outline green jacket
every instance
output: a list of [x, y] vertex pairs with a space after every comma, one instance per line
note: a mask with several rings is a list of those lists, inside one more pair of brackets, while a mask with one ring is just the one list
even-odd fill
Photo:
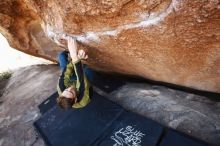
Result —
[[[67, 65], [65, 70], [64, 70], [59, 78], [57, 86], [57, 90], [59, 95], [67, 88], [71, 86], [72, 86], [76, 87], [77, 93], [77, 102], [71, 107], [76, 108], [81, 108], [87, 105], [90, 101], [90, 89], [91, 87], [85, 74], [82, 66], [81, 60], [76, 61], [78, 62], [71, 62]], [[71, 75], [72, 77], [74, 73], [76, 76], [76, 80], [71, 80]]]

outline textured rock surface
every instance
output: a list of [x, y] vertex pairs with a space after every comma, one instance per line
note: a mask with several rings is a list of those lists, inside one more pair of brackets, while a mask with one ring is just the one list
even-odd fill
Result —
[[38, 109], [38, 105], [54, 92], [56, 90], [56, 86], [54, 86], [57, 82], [59, 71], [56, 65], [36, 65], [29, 67], [20, 69], [15, 71], [12, 76], [9, 80], [5, 88], [2, 96], [0, 96], [0, 145], [3, 146], [43, 146], [44, 144], [43, 140], [37, 135], [33, 126], [33, 122], [41, 115]]
[[[109, 94], [104, 93], [102, 90], [95, 88], [96, 91], [121, 105], [127, 109], [152, 119], [168, 127], [171, 127], [185, 133], [220, 146], [220, 101], [213, 101], [205, 96], [201, 96], [194, 94], [176, 90], [161, 86], [159, 86], [143, 83], [138, 83], [128, 82], [128, 83], [116, 91]], [[0, 98], [0, 146], [43, 146], [44, 144], [41, 138], [35, 132], [32, 124], [40, 115], [39, 111], [37, 106], [56, 90], [54, 85], [56, 84], [59, 73], [58, 67], [53, 65], [42, 65], [38, 66], [33, 66], [20, 69], [14, 72], [7, 85], [3, 94]]]
[[0, 31], [8, 40], [13, 47], [27, 53], [46, 58], [51, 60], [55, 60], [58, 51], [63, 49], [57, 45], [60, 35], [66, 35], [74, 37], [82, 43], [81, 47], [86, 49], [90, 57], [89, 64], [95, 68], [101, 70], [141, 76], [149, 79], [171, 83], [203, 90], [216, 92], [220, 92], [220, 4], [219, 0], [124, 0], [101, 0], [97, 1], [89, 0], [46, 0], [29, 1], [21, 0], [4, 0], [0, 2]]

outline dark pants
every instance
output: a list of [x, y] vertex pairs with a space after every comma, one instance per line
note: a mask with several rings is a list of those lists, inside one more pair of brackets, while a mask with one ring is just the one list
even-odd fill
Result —
[[[58, 56], [59, 64], [61, 71], [64, 71], [68, 63], [68, 51], [62, 51]], [[90, 83], [92, 83], [94, 75], [94, 73], [87, 65], [83, 65], [83, 70]], [[76, 80], [76, 76], [75, 73], [74, 73], [71, 78], [71, 80]]]

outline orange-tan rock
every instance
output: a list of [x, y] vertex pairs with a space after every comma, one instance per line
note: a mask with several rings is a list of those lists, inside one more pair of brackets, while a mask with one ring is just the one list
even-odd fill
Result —
[[0, 31], [8, 40], [11, 46], [21, 51], [55, 61], [57, 53], [64, 48], [59, 46], [59, 40], [61, 36], [70, 36], [75, 37], [80, 43], [80, 48], [85, 48], [89, 55], [88, 63], [94, 68], [105, 71], [139, 76], [153, 80], [165, 82], [207, 91], [220, 92], [220, 0], [209, 0], [205, 1], [197, 0], [122, 0], [101, 0], [97, 1], [91, 0], [36, 0], [4, 0], [0, 2]]

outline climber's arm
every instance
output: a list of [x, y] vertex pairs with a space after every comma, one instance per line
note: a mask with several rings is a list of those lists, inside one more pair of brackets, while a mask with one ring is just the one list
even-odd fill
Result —
[[73, 70], [74, 69], [76, 77], [77, 77], [77, 82], [81, 81], [84, 76], [83, 70], [81, 62], [81, 60], [85, 59], [89, 58], [88, 57], [85, 52], [86, 51], [82, 50], [77, 51], [77, 43], [75, 39], [71, 37], [68, 37], [67, 39], [68, 45], [68, 49], [70, 53], [71, 59], [72, 59], [71, 64], [69, 67], [72, 72]]
[[72, 60], [72, 62], [77, 62], [79, 59], [77, 55], [77, 43], [75, 39], [71, 37], [67, 37], [67, 42], [68, 42], [67, 46], [68, 44], [68, 48], [70, 55], [70, 56]]

